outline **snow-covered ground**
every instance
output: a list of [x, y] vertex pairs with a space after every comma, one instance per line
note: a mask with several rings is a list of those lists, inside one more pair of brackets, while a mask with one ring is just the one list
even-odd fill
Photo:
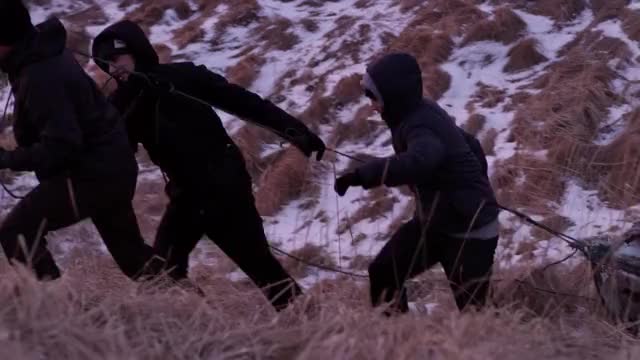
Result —
[[[383, 49], [382, 38], [390, 34], [398, 35], [409, 23], [415, 14], [401, 11], [397, 1], [381, 0], [373, 2], [365, 9], [354, 6], [355, 0], [328, 1], [312, 7], [301, 0], [288, 1], [258, 0], [261, 17], [288, 19], [292, 24], [290, 30], [302, 40], [287, 51], [271, 50], [264, 54], [265, 62], [250, 88], [263, 96], [273, 95], [278, 81], [292, 69], [299, 75], [306, 71], [311, 79], [324, 79], [325, 94], [330, 94], [340, 79], [355, 73], [362, 73], [368, 60]], [[290, 251], [311, 244], [320, 246], [335, 259], [335, 263], [346, 268], [356, 256], [372, 256], [384, 245], [390, 225], [402, 219], [411, 200], [396, 189], [390, 191], [396, 200], [389, 211], [376, 217], [355, 222], [348, 221], [368, 199], [368, 192], [352, 188], [344, 198], [338, 198], [332, 190], [334, 177], [349, 166], [349, 159], [338, 156], [335, 163], [313, 164], [323, 170], [323, 174], [312, 180], [322, 187], [313, 207], [305, 206], [309, 199], [302, 198], [291, 201], [276, 215], [265, 219], [266, 233], [273, 244]], [[505, 90], [505, 99], [522, 90], [534, 93], [539, 90], [528, 87], [535, 78], [547, 71], [550, 64], [560, 59], [559, 50], [595, 21], [593, 12], [588, 8], [573, 21], [559, 26], [550, 18], [516, 10], [527, 26], [527, 35], [539, 42], [540, 50], [549, 60], [520, 73], [508, 74], [503, 71], [510, 46], [490, 41], [477, 42], [461, 47], [461, 39], [454, 39], [455, 48], [450, 58], [440, 67], [451, 76], [451, 87], [438, 102], [463, 126], [470, 114], [466, 106], [481, 83]], [[173, 32], [201, 15], [197, 12], [181, 21], [173, 10], [166, 11], [162, 20], [149, 29], [152, 41], [168, 45], [174, 58], [196, 61], [222, 73], [238, 61], [238, 54], [249, 44], [254, 44], [253, 52], [261, 54], [268, 46], [256, 31], [257, 24], [229, 27], [220, 35], [214, 28], [218, 20], [232, 5], [222, 4], [201, 24], [205, 34], [203, 38], [182, 48], [173, 42]], [[628, 212], [610, 209], [599, 200], [596, 192], [584, 190], [577, 181], [570, 183], [565, 195], [556, 206], [559, 215], [566, 217], [576, 224], [567, 231], [574, 236], [585, 237], [609, 231], [613, 227], [618, 233], [628, 228]], [[489, 131], [497, 131], [495, 154], [488, 158], [492, 170], [496, 161], [513, 157], [517, 145], [507, 140], [515, 112], [504, 110], [505, 102], [490, 108], [477, 107], [475, 112], [487, 117], [486, 125], [478, 135], [482, 137]], [[531, 229], [509, 214], [502, 214], [500, 218], [503, 228], [515, 230], [511, 239], [503, 239], [498, 256], [502, 266], [514, 265], [523, 259], [513, 253], [518, 244], [531, 238]], [[630, 47], [633, 56], [623, 73], [629, 80], [639, 80], [636, 68], [640, 47], [624, 33], [619, 20], [610, 20], [597, 26], [605, 35], [621, 39]], [[342, 145], [340, 151], [351, 154], [366, 153], [378, 157], [390, 155], [389, 134], [382, 131], [371, 143], [349, 142]], [[288, 100], [282, 105], [293, 114], [303, 113], [314, 94], [303, 85], [286, 86], [281, 94]], [[34, 21], [44, 20], [49, 14], [79, 11], [93, 5], [93, 1], [74, 2], [53, 0], [52, 6], [32, 8]], [[335, 50], [346, 42], [357, 40], [357, 28], [362, 25], [370, 25], [369, 41], [358, 44], [359, 62], [355, 62], [350, 56], [325, 57], [327, 51]], [[610, 110], [609, 131], [597, 140], [599, 144], [606, 144], [624, 129], [624, 121], [617, 121], [637, 104], [631, 100]], [[101, 25], [86, 26], [87, 33], [94, 36], [105, 26], [120, 19], [140, 5], [135, 4], [126, 9], [119, 8], [117, 0], [103, 0], [99, 2], [109, 21]], [[534, 251], [537, 263], [564, 257], [570, 250], [560, 240], [539, 241]], [[345, 106], [329, 123], [320, 126], [320, 136], [327, 139], [338, 123], [352, 120], [356, 110], [367, 102], [363, 101]], [[210, 242], [202, 242], [192, 261], [206, 263]], [[36, 182], [26, 174], [10, 186], [23, 191]], [[346, 31], [334, 33], [336, 20], [343, 17], [354, 18]], [[231, 116], [223, 116], [224, 124], [232, 134], [243, 125]], [[74, 229], [53, 237], [51, 242], [64, 242], [72, 236]], [[302, 25], [302, 20], [312, 20], [319, 26], [312, 33]], [[148, 172], [140, 181], [159, 181], [157, 172]], [[14, 202], [1, 192], [5, 212]], [[276, 144], [264, 144], [264, 153], [278, 151]], [[92, 244], [100, 244], [94, 231], [89, 229]], [[640, 2], [634, 0], [628, 8], [640, 10]], [[481, 10], [491, 12], [496, 8], [483, 3]], [[7, 90], [0, 90], [0, 101], [6, 100]], [[73, 242], [74, 246], [86, 246], [86, 242]], [[211, 43], [214, 38], [220, 39], [213, 48]], [[190, 2], [191, 9], [196, 9], [196, 2]]]

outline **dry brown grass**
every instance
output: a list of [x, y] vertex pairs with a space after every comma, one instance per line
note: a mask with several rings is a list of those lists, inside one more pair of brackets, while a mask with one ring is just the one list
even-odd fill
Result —
[[390, 45], [388, 51], [393, 52], [406, 52], [412, 54], [419, 62], [422, 67], [441, 63], [447, 60], [451, 54], [454, 45], [452, 39], [445, 34], [439, 33], [432, 33], [429, 27], [424, 26], [416, 28], [409, 27], [402, 32]]
[[594, 151], [594, 157], [593, 171], [599, 171], [602, 176], [599, 180], [600, 190], [603, 195], [609, 200], [610, 205], [625, 208], [634, 204], [640, 199], [640, 111], [637, 110], [627, 115], [627, 125], [624, 133], [618, 136], [612, 143]]
[[302, 195], [311, 196], [317, 190], [317, 185], [309, 183], [307, 180], [311, 174], [308, 159], [298, 150], [293, 147], [281, 152], [271, 165], [262, 175], [258, 183], [258, 190], [256, 193], [256, 205], [262, 216], [271, 216], [275, 214], [289, 201]]
[[541, 54], [538, 50], [538, 41], [532, 38], [528, 38], [519, 42], [510, 49], [508, 53], [509, 60], [504, 69], [505, 72], [516, 72], [524, 70], [544, 62], [548, 61], [548, 58]]
[[488, 20], [484, 20], [471, 27], [469, 31], [462, 41], [462, 46], [479, 41], [497, 41], [506, 44], [512, 43], [521, 37], [522, 33], [526, 30], [526, 24], [510, 7], [501, 7], [495, 11], [493, 19]]
[[204, 22], [205, 18], [203, 17], [199, 17], [195, 19], [190, 21], [183, 26], [178, 28], [173, 31], [173, 42], [180, 50], [190, 44], [201, 41], [205, 37], [205, 32], [202, 26]]
[[572, 20], [588, 7], [585, 0], [536, 0], [531, 6], [531, 10], [535, 13], [553, 18], [557, 21], [563, 22]]
[[425, 96], [434, 100], [438, 100], [449, 90], [451, 83], [451, 78], [450, 74], [446, 72], [439, 67], [434, 66], [423, 69], [423, 89]]
[[278, 18], [276, 19], [265, 22], [256, 29], [256, 33], [260, 34], [260, 39], [265, 47], [267, 49], [271, 49], [283, 51], [287, 51], [290, 50], [301, 41], [296, 32], [291, 31], [292, 23], [288, 18]]
[[595, 14], [596, 22], [598, 23], [615, 18], [619, 17], [626, 10], [626, 6], [630, 3], [630, 0], [591, 0], [591, 8]]
[[482, 108], [494, 108], [506, 100], [506, 91], [497, 87], [479, 82], [477, 85], [478, 87], [475, 93], [471, 97], [469, 102], [466, 106], [468, 111], [473, 111], [476, 105]]
[[[234, 2], [233, 6], [230, 6], [226, 12], [222, 13], [215, 25], [217, 30], [221, 31], [229, 27], [238, 26], [245, 27], [259, 20], [259, 16], [260, 6], [256, 0], [242, 0]], [[209, 0], [202, 0], [203, 4]]]
[[476, 4], [471, 0], [432, 0], [422, 7], [415, 11], [415, 17], [407, 28], [417, 28], [421, 26], [426, 26], [449, 35], [450, 36], [463, 36], [469, 28], [474, 25], [485, 19], [487, 15], [477, 8]]
[[133, 11], [127, 14], [126, 18], [137, 23], [146, 30], [153, 25], [159, 22], [163, 17], [166, 11], [170, 9], [175, 11], [179, 19], [185, 20], [193, 14], [188, 2], [184, 0], [155, 0], [137, 8]]
[[[369, 308], [366, 284], [344, 278], [318, 282], [288, 309], [276, 314], [256, 289], [246, 281], [234, 282], [204, 266], [195, 267], [191, 277], [205, 290], [206, 297], [202, 298], [177, 288], [165, 290], [151, 286], [141, 287], [131, 283], [119, 274], [109, 259], [102, 257], [93, 259], [77, 258], [62, 279], [52, 283], [38, 283], [31, 277], [3, 267], [0, 277], [0, 332], [3, 336], [0, 357], [8, 359], [116, 359], [127, 353], [127, 358], [166, 359], [257, 358], [266, 359], [474, 359], [534, 360], [551, 358], [574, 359], [634, 359], [640, 354], [640, 345], [615, 326], [605, 322], [597, 302], [576, 296], [594, 297], [586, 270], [523, 274], [499, 271], [496, 275], [494, 300], [500, 307], [460, 314], [452, 308], [448, 285], [439, 273], [431, 272], [410, 284], [412, 299], [419, 304], [434, 303], [440, 304], [429, 314], [417, 314], [388, 318]], [[535, 290], [534, 286], [541, 289], [567, 292], [566, 297]]]
[[226, 70], [226, 75], [229, 81], [246, 88], [252, 85], [259, 74], [261, 67], [265, 64], [265, 59], [261, 56], [253, 53], [247, 55], [235, 64]]
[[398, 201], [388, 189], [384, 187], [380, 187], [368, 192], [368, 193], [363, 206], [359, 207], [356, 211], [340, 220], [343, 222], [338, 226], [337, 233], [341, 235], [347, 232], [351, 225], [367, 220], [370, 222], [374, 222], [379, 219], [386, 218]]
[[[329, 267], [336, 267], [335, 261], [331, 255], [327, 254], [324, 248], [320, 246], [311, 244], [307, 244], [302, 247], [291, 252], [292, 255], [307, 262]], [[309, 275], [314, 269], [296, 260], [287, 257], [283, 262], [283, 266], [289, 271], [292, 276], [299, 277], [303, 277]]]
[[486, 132], [486, 133], [482, 139], [481, 145], [484, 151], [487, 156], [492, 156], [496, 154], [495, 150], [496, 140], [498, 133], [496, 129], [492, 128]]
[[363, 94], [363, 90], [361, 84], [362, 74], [352, 74], [352, 75], [342, 78], [336, 85], [333, 91], [333, 96], [339, 105], [346, 105], [362, 98]]
[[540, 80], [538, 85], [543, 91], [530, 97], [516, 114], [512, 133], [519, 144], [534, 149], [545, 149], [549, 151], [548, 157], [551, 163], [547, 166], [562, 174], [577, 175], [588, 181], [592, 181], [598, 174], [591, 166], [594, 154], [590, 145], [602, 121], [607, 118], [608, 108], [618, 100], [610, 87], [614, 74], [606, 65], [592, 60], [588, 54], [573, 52], [564, 61], [552, 66], [551, 71]]
[[623, 29], [631, 39], [636, 41], [640, 41], [640, 11], [636, 10], [636, 11], [625, 10], [622, 12], [623, 24]]
[[554, 163], [529, 156], [517, 154], [509, 159], [499, 161], [495, 164], [493, 174], [491, 174], [491, 182], [495, 190], [499, 202], [514, 207], [526, 208], [528, 213], [545, 216], [556, 214], [553, 204], [561, 199], [565, 192], [566, 186], [566, 179]]
[[350, 141], [361, 141], [367, 143], [367, 141], [373, 141], [378, 133], [382, 130], [382, 124], [368, 120], [374, 113], [374, 111], [368, 104], [359, 108], [356, 112], [352, 120], [347, 122], [341, 122], [336, 125], [330, 137], [331, 141], [329, 142], [338, 148], [344, 143]]
[[475, 136], [482, 130], [486, 123], [486, 116], [479, 114], [472, 114], [464, 124], [463, 129], [471, 134]]

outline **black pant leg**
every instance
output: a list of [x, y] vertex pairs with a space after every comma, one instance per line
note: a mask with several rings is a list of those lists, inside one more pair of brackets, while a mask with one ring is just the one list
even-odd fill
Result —
[[101, 236], [107, 248], [117, 264], [124, 274], [133, 279], [146, 275], [153, 275], [158, 272], [160, 265], [155, 264], [153, 260], [154, 253], [152, 247], [145, 243], [139, 228], [136, 216], [130, 202], [129, 202], [98, 213], [92, 217], [93, 222]]
[[255, 206], [253, 196], [249, 187], [242, 192], [230, 187], [225, 195], [226, 200], [212, 203], [206, 212], [207, 234], [240, 268], [257, 286], [261, 288], [268, 299], [277, 310], [282, 310], [298, 295], [302, 292], [298, 284], [286, 271], [272, 253], [264, 232], [262, 220]]
[[438, 256], [430, 245], [433, 241], [437, 241], [436, 234], [423, 228], [417, 219], [413, 219], [405, 224], [393, 235], [391, 240], [387, 243], [369, 266], [370, 286], [370, 293], [372, 305], [377, 306], [383, 303], [391, 303], [398, 310], [402, 312], [408, 311], [408, 303], [406, 291], [404, 284], [408, 279], [419, 274], [434, 265], [438, 260]]
[[171, 277], [177, 280], [187, 278], [188, 274], [189, 256], [191, 252], [195, 247], [204, 234], [203, 211], [200, 205], [185, 197], [177, 197], [172, 199], [167, 207], [157, 231], [154, 247], [155, 254], [165, 260], [165, 269]]
[[51, 254], [46, 247], [46, 235], [50, 232], [73, 224], [87, 217], [87, 213], [77, 207], [69, 192], [68, 179], [64, 178], [57, 178], [44, 181], [34, 189], [12, 209], [0, 227], [0, 242], [8, 259], [13, 263], [18, 262], [30, 266], [34, 271], [39, 279], [60, 277], [60, 272]]
[[486, 240], [478, 239], [465, 239], [447, 238], [443, 245], [441, 262], [449, 280], [458, 308], [462, 310], [469, 305], [480, 307], [484, 306], [488, 293], [490, 285], [490, 280], [496, 247], [497, 247], [498, 237]]

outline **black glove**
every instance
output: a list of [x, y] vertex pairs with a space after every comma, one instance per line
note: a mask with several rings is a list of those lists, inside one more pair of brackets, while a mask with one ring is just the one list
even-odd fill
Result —
[[309, 131], [304, 135], [300, 135], [292, 131], [287, 130], [287, 135], [290, 135], [290, 140], [294, 146], [296, 146], [305, 156], [310, 157], [315, 151], [316, 155], [316, 160], [320, 161], [325, 153], [326, 147], [322, 139], [315, 134]]
[[349, 187], [356, 186], [360, 186], [361, 182], [360, 178], [356, 172], [352, 172], [344, 175], [336, 179], [334, 189], [339, 196], [343, 197], [346, 193]]

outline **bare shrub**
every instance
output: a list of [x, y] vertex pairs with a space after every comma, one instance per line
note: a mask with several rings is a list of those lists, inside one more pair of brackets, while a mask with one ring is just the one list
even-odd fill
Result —
[[235, 64], [227, 69], [226, 74], [230, 82], [237, 84], [243, 87], [249, 87], [254, 82], [258, 75], [262, 66], [265, 62], [265, 59], [261, 56], [253, 53], [246, 56]]
[[475, 136], [482, 130], [486, 123], [486, 117], [481, 114], [472, 114], [469, 118], [465, 123], [463, 127], [465, 131]]
[[472, 27], [462, 41], [462, 47], [473, 42], [482, 41], [497, 41], [505, 44], [509, 44], [517, 40], [526, 29], [526, 24], [510, 7], [501, 7], [494, 12], [494, 18], [489, 20], [483, 20]]
[[273, 162], [269, 168], [263, 173], [258, 183], [258, 190], [256, 194], [256, 204], [259, 211], [263, 216], [271, 216], [278, 212], [287, 202], [304, 194], [309, 196], [318, 190], [316, 184], [311, 184], [306, 181], [310, 175], [310, 171], [307, 158], [298, 150], [294, 148], [289, 148], [281, 153]]
[[538, 50], [538, 41], [532, 38], [528, 38], [519, 42], [510, 49], [508, 53], [509, 60], [504, 69], [505, 72], [516, 72], [524, 70], [544, 62], [549, 61], [547, 57], [541, 54]]

